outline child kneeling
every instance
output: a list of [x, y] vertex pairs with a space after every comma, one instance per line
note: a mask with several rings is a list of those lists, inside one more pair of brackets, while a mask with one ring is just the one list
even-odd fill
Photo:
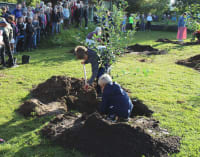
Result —
[[120, 85], [112, 81], [112, 79], [108, 74], [104, 74], [99, 78], [98, 83], [101, 88], [103, 94], [102, 95], [102, 102], [100, 108], [100, 112], [103, 114], [107, 114], [109, 119], [114, 120], [115, 120], [117, 116], [118, 118], [126, 120], [130, 117], [133, 107], [133, 105], [127, 93], [122, 89]]

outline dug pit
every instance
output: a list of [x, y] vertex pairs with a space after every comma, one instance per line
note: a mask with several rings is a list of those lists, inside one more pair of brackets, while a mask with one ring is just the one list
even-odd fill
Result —
[[186, 42], [182, 43], [178, 41], [173, 41], [169, 39], [161, 39], [163, 38], [159, 39], [155, 42], [169, 43], [176, 44], [184, 46], [186, 46], [199, 45], [200, 43], [198, 42]]
[[182, 65], [193, 68], [194, 69], [200, 72], [200, 54], [195, 56], [194, 56], [190, 58], [184, 60], [180, 60], [176, 62], [177, 64]]
[[[17, 111], [25, 116], [44, 116], [53, 114], [57, 116], [45, 126], [41, 131], [44, 136], [51, 139], [53, 143], [58, 144], [68, 149], [75, 149], [86, 155], [92, 155], [95, 157], [119, 157], [124, 156], [128, 157], [145, 155], [146, 156], [168, 156], [168, 154], [179, 152], [180, 138], [178, 137], [170, 136], [168, 131], [159, 127], [159, 122], [153, 119], [151, 116], [153, 112], [141, 101], [137, 99], [132, 99], [134, 107], [130, 120], [128, 123], [117, 121], [119, 122], [112, 122], [106, 119], [106, 116], [98, 114], [98, 109], [100, 102], [97, 98], [97, 94], [95, 89], [95, 85], [91, 87], [86, 92], [83, 88], [84, 80], [80, 79], [63, 76], [54, 76], [40, 84], [31, 91], [32, 99], [25, 101]], [[76, 113], [72, 112], [76, 109]]]
[[127, 52], [125, 53], [131, 53], [145, 55], [158, 55], [167, 54], [167, 51], [163, 50], [159, 50], [154, 48], [149, 45], [144, 45], [134, 44], [136, 45], [128, 46], [127, 48]]

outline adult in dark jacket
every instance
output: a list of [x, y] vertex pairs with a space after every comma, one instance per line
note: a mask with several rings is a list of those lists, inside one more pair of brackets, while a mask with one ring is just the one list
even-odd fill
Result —
[[102, 90], [102, 102], [100, 108], [100, 112], [103, 114], [107, 114], [108, 116], [111, 120], [115, 120], [116, 116], [120, 118], [128, 119], [130, 117], [133, 107], [133, 105], [127, 93], [122, 89], [120, 85], [114, 82], [112, 82], [112, 78], [107, 74], [104, 74], [99, 78], [98, 83]]
[[[6, 21], [5, 19], [1, 19], [0, 21], [0, 25], [1, 39], [1, 45], [0, 43], [1, 47], [1, 61], [3, 66], [6, 66], [5, 57], [5, 51], [9, 58], [8, 62], [9, 66], [10, 67], [14, 67], [14, 61], [13, 56], [11, 52], [9, 40], [9, 36], [12, 36], [12, 32], [11, 32], [8, 30], [12, 27], [10, 26], [9, 25]], [[10, 28], [8, 28], [9, 26]]]
[[87, 89], [89, 85], [93, 85], [92, 84], [96, 78], [98, 79], [101, 75], [105, 73], [109, 70], [109, 66], [106, 65], [103, 67], [99, 65], [99, 57], [97, 53], [97, 52], [94, 51], [83, 46], [78, 46], [75, 48], [75, 52], [77, 59], [84, 60], [80, 63], [84, 64], [88, 64], [90, 63], [92, 67], [92, 75], [88, 82], [89, 83], [85, 85], [85, 89]]
[[83, 11], [83, 14], [85, 22], [85, 29], [88, 29], [88, 6], [86, 5]]
[[25, 30], [26, 34], [26, 49], [29, 51], [33, 50], [32, 49], [32, 44], [34, 32], [34, 28], [32, 22], [32, 18], [30, 17], [28, 17], [28, 22], [26, 26], [26, 32]]
[[57, 8], [54, 8], [54, 9], [51, 16], [52, 24], [52, 36], [56, 30], [56, 33], [58, 33], [58, 27], [59, 17], [57, 12]]
[[74, 11], [74, 18], [76, 22], [76, 27], [79, 27], [80, 23], [81, 11], [80, 4], [77, 4], [77, 7]]

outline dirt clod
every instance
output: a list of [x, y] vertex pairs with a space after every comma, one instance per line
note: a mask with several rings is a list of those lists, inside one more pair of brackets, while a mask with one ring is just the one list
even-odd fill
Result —
[[176, 62], [177, 64], [182, 65], [193, 68], [198, 71], [200, 71], [200, 54], [195, 56], [194, 56], [190, 58], [184, 60], [180, 60]]
[[158, 55], [165, 54], [168, 52], [164, 50], [159, 50], [154, 48], [149, 45], [144, 45], [134, 44], [136, 45], [128, 46], [126, 54], [127, 53], [132, 53], [146, 55]]
[[[162, 135], [157, 133], [159, 129], [161, 130], [158, 125], [158, 121], [153, 120], [149, 119], [139, 118], [131, 119], [130, 123], [115, 123], [105, 120], [102, 116], [97, 113], [93, 113], [93, 114], [87, 117], [83, 117], [75, 115], [71, 115], [67, 114], [56, 118], [49, 123], [42, 131], [43, 134], [51, 139], [57, 144], [69, 149], [75, 149], [81, 152], [86, 155], [92, 155], [96, 157], [123, 157], [121, 156], [130, 157], [137, 156], [139, 157], [143, 155], [148, 156], [156, 156], [163, 157], [168, 156], [168, 153], [174, 153], [179, 151], [180, 140], [178, 137], [166, 136], [163, 130]], [[155, 132], [154, 136], [151, 135]]]

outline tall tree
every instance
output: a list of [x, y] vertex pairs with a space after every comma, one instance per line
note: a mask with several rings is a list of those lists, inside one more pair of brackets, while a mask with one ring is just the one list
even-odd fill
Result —
[[187, 6], [189, 6], [193, 4], [200, 4], [200, 0], [176, 0], [174, 4], [174, 7], [178, 8], [179, 12], [185, 12]]
[[143, 13], [147, 13], [152, 12], [150, 13], [160, 14], [164, 12], [169, 9], [170, 5], [170, 0], [127, 0], [129, 4], [129, 6], [127, 10], [129, 12], [134, 12], [134, 13], [138, 12]]

